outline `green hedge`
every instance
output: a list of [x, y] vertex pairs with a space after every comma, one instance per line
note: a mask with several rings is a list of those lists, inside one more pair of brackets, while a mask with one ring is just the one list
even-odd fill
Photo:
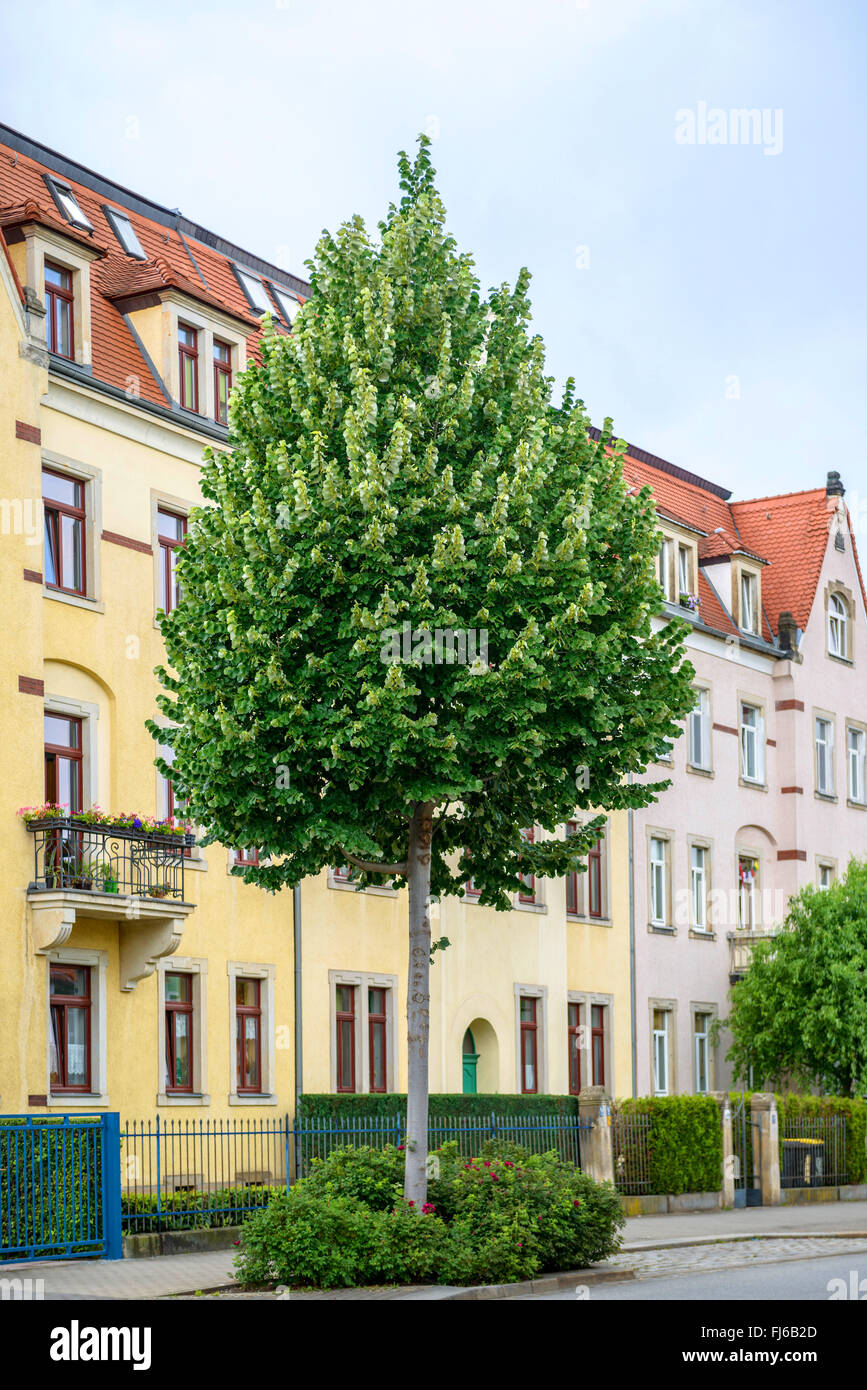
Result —
[[265, 1206], [277, 1195], [286, 1191], [284, 1187], [255, 1185], [230, 1187], [210, 1192], [195, 1192], [189, 1191], [161, 1194], [159, 1201], [160, 1214], [158, 1219], [156, 1193], [121, 1194], [122, 1223], [125, 1233], [132, 1235], [147, 1233], [236, 1226]]
[[844, 1097], [806, 1095], [786, 1093], [776, 1095], [779, 1118], [779, 1126], [782, 1160], [782, 1145], [784, 1134], [784, 1123], [786, 1119], [806, 1119], [836, 1116], [843, 1118], [846, 1123], [846, 1152], [849, 1184], [857, 1184], [867, 1181], [867, 1103], [861, 1098], [855, 1099]]
[[[466, 1094], [432, 1094], [429, 1098], [429, 1118], [468, 1116], [531, 1116], [543, 1114], [561, 1114], [565, 1116], [577, 1116], [579, 1112], [578, 1097], [573, 1095]], [[331, 1119], [406, 1116], [406, 1094], [302, 1094], [298, 1106], [298, 1119], [327, 1118]]]
[[645, 1114], [651, 1117], [648, 1151], [649, 1194], [676, 1194], [719, 1191], [722, 1186], [722, 1126], [718, 1105], [712, 1097], [693, 1095], [629, 1099], [618, 1102], [617, 1109], [623, 1114]]
[[69, 1242], [69, 1253], [93, 1254], [94, 1244], [102, 1240], [101, 1141], [98, 1132], [96, 1145], [84, 1141], [87, 1130], [100, 1130], [100, 1117], [77, 1117], [75, 1130], [62, 1125], [52, 1116], [34, 1116], [31, 1129], [20, 1116], [0, 1118], [0, 1249], [8, 1251], [39, 1244], [41, 1258], [62, 1253]]

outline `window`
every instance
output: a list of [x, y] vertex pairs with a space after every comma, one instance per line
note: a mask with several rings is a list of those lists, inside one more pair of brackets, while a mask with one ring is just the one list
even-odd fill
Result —
[[847, 733], [848, 796], [851, 801], [861, 804], [865, 803], [865, 752], [867, 750], [867, 736], [863, 729], [849, 727]]
[[88, 231], [92, 230], [92, 224], [82, 211], [69, 185], [45, 175], [45, 180], [49, 190], [57, 206], [65, 219], [74, 225]]
[[165, 1069], [165, 1091], [167, 1095], [178, 1093], [191, 1093], [193, 1089], [193, 982], [191, 974], [172, 972], [165, 975], [165, 1014], [166, 1036]]
[[74, 301], [72, 272], [46, 260], [44, 270], [46, 321], [46, 344], [50, 352], [70, 360], [74, 359]]
[[740, 575], [740, 625], [742, 630], [752, 633], [758, 633], [758, 584], [756, 576], [742, 571]]
[[91, 967], [59, 963], [50, 965], [50, 1086], [52, 1092], [89, 1092], [91, 1088]]
[[692, 569], [692, 553], [689, 546], [678, 545], [678, 579], [679, 595], [693, 594]]
[[764, 779], [764, 735], [762, 711], [759, 707], [742, 702], [740, 706], [740, 729], [741, 775], [744, 780], [762, 783]]
[[707, 1094], [710, 1084], [710, 1064], [709, 1031], [712, 1020], [710, 1013], [694, 1012], [694, 1053], [695, 1075], [695, 1089], [697, 1094]]
[[242, 289], [250, 305], [258, 315], [273, 311], [273, 307], [270, 302], [262, 280], [250, 272], [244, 271], [235, 266], [235, 272]]
[[658, 560], [658, 567], [659, 581], [663, 591], [664, 598], [668, 601], [674, 601], [673, 568], [672, 558], [673, 554], [673, 541], [664, 537], [660, 545]]
[[536, 1093], [538, 1088], [537, 998], [521, 996], [520, 1001], [520, 1080], [522, 1093]]
[[830, 655], [840, 658], [848, 659], [849, 654], [849, 620], [848, 606], [844, 598], [839, 593], [832, 593], [829, 598], [828, 609], [828, 650]]
[[234, 863], [239, 866], [252, 867], [258, 867], [260, 862], [259, 855], [259, 849], [256, 847], [237, 848], [234, 853]]
[[[566, 909], [568, 915], [579, 915], [579, 875], [577, 871], [572, 871], [566, 874]], [[566, 824], [566, 838], [573, 836], [578, 832], [579, 826], [578, 822], [572, 821]]]
[[117, 209], [105, 206], [104, 210], [108, 222], [126, 254], [140, 260], [147, 258], [128, 216], [124, 213]]
[[286, 322], [291, 325], [301, 307], [299, 300], [290, 292], [272, 285], [272, 292]]
[[[522, 904], [533, 905], [537, 902], [535, 879], [533, 874], [521, 874], [520, 878], [523, 886], [518, 895], [518, 901]], [[521, 830], [520, 834], [525, 843], [534, 844], [534, 827], [529, 828]]]
[[355, 1058], [356, 1050], [355, 1042], [356, 1022], [355, 1008], [356, 986], [338, 985], [336, 991], [337, 1059], [337, 1092], [354, 1092], [356, 1088]]
[[816, 790], [821, 794], [830, 796], [834, 794], [834, 728], [833, 721], [827, 718], [816, 716], [815, 721]]
[[668, 841], [657, 837], [650, 838], [650, 919], [652, 925], [667, 925], [667, 875]]
[[593, 1004], [591, 1008], [591, 1049], [593, 1086], [605, 1086], [605, 1006]]
[[706, 689], [696, 689], [695, 694], [695, 704], [689, 718], [689, 761], [691, 766], [704, 770], [710, 770], [710, 695]]
[[820, 861], [818, 865], [818, 887], [820, 891], [825, 891], [831, 887], [834, 881], [835, 873], [833, 864]]
[[368, 989], [369, 1070], [370, 1092], [386, 1092], [386, 1060], [387, 1038], [386, 989], [378, 987]]
[[159, 607], [167, 614], [176, 608], [181, 596], [177, 580], [177, 552], [185, 545], [187, 530], [187, 518], [158, 507], [157, 514], [157, 524], [159, 551]]
[[231, 357], [231, 346], [215, 338], [213, 342], [214, 374], [214, 402], [215, 418], [219, 423], [228, 424], [228, 406], [229, 396], [232, 386]]
[[738, 854], [738, 928], [752, 932], [758, 924], [757, 915], [757, 896], [759, 872], [758, 860], [749, 854]]
[[349, 865], [336, 866], [332, 870], [332, 878], [334, 882], [341, 884], [350, 884], [354, 882], [357, 874], [356, 867]]
[[85, 561], [85, 486], [82, 481], [65, 476], [46, 468], [42, 469], [42, 483], [45, 525], [44, 546], [44, 578], [47, 586], [66, 592], [85, 595], [86, 568]]
[[692, 845], [690, 849], [690, 896], [692, 920], [691, 924], [695, 930], [704, 931], [708, 930], [707, 913], [707, 872], [708, 850], [702, 846]]
[[655, 1095], [664, 1096], [669, 1095], [669, 1011], [661, 1009], [654, 1009], [652, 1015], [653, 1090]]
[[236, 1051], [236, 1086], [238, 1094], [260, 1093], [262, 1089], [262, 1037], [261, 980], [236, 976], [235, 981]]
[[581, 1089], [581, 1056], [583, 1040], [583, 1028], [581, 1022], [582, 1005], [577, 1002], [569, 1002], [568, 1007], [568, 1050], [569, 1090], [571, 1094], [578, 1094]]
[[600, 837], [588, 851], [587, 883], [588, 891], [588, 916], [599, 918], [603, 916], [602, 838]]
[[82, 719], [47, 712], [44, 716], [44, 730], [45, 800], [68, 808], [70, 814], [83, 810], [83, 768]]
[[178, 328], [179, 374], [179, 400], [181, 407], [198, 412], [198, 333], [195, 328], [179, 323]]

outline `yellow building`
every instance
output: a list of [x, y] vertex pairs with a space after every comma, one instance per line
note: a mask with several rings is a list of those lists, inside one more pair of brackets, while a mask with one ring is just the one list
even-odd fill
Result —
[[[0, 126], [0, 482], [2, 590], [7, 599], [0, 692], [3, 745], [2, 1008], [0, 1012], [0, 1111], [119, 1110], [122, 1118], [255, 1119], [294, 1112], [296, 1092], [405, 1090], [406, 897], [382, 888], [359, 893], [338, 871], [321, 872], [294, 895], [269, 896], [231, 874], [237, 851], [167, 838], [165, 823], [177, 818], [170, 785], [153, 767], [154, 746], [144, 722], [156, 715], [154, 669], [164, 658], [156, 612], [176, 600], [173, 560], [199, 492], [199, 462], [204, 443], [225, 444], [227, 392], [257, 346], [264, 312], [286, 333], [307, 288], [302, 280]], [[619, 1095], [631, 1091], [626, 816], [612, 820], [585, 876], [528, 885], [510, 913], [494, 913], [469, 897], [433, 905], [434, 934], [452, 942], [432, 969], [431, 1089], [561, 1093], [598, 1081]], [[67, 820], [23, 820], [15, 811], [48, 801], [65, 807]], [[297, 961], [292, 944], [297, 924], [303, 945]], [[67, 818], [90, 809], [92, 825]]]

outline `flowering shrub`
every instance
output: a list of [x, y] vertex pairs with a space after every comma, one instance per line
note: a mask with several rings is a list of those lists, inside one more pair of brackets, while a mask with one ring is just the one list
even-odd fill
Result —
[[384, 1283], [431, 1282], [464, 1284], [520, 1281], [547, 1270], [581, 1267], [609, 1256], [619, 1247], [623, 1214], [614, 1188], [597, 1183], [553, 1153], [533, 1156], [514, 1144], [485, 1146], [488, 1156], [465, 1160], [453, 1140], [437, 1150], [438, 1174], [429, 1180], [428, 1200], [418, 1212], [401, 1198], [404, 1154], [397, 1148], [342, 1148], [315, 1162], [309, 1176], [297, 1182], [288, 1197], [281, 1197], [246, 1221], [236, 1266], [243, 1284], [278, 1280], [288, 1284], [329, 1287]]
[[18, 813], [26, 824], [53, 819], [68, 818], [89, 826], [101, 826], [139, 830], [146, 834], [156, 834], [174, 837], [182, 837], [192, 829], [189, 825], [167, 819], [140, 815], [136, 813], [113, 813], [104, 811], [95, 806], [82, 811], [70, 813], [67, 804], [46, 802], [38, 806], [19, 808]]

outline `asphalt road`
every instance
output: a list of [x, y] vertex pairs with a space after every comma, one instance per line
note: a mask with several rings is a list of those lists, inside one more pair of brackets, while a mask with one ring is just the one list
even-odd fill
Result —
[[[754, 1302], [777, 1301], [785, 1302], [798, 1301], [830, 1302], [829, 1282], [842, 1279], [850, 1302], [854, 1272], [863, 1284], [859, 1299], [867, 1300], [867, 1260], [857, 1254], [787, 1261], [746, 1268], [677, 1274], [591, 1286], [584, 1297], [588, 1303], [652, 1301], [656, 1302], [733, 1300]], [[539, 1295], [516, 1301], [576, 1301], [576, 1291], [570, 1290], [547, 1296]]]

